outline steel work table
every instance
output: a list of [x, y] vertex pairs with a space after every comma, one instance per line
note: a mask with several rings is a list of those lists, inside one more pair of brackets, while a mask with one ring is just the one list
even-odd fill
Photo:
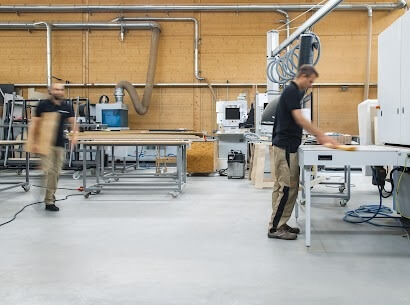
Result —
[[317, 145], [305, 145], [299, 147], [299, 166], [301, 167], [302, 185], [303, 190], [302, 195], [305, 201], [305, 211], [306, 215], [305, 226], [305, 243], [306, 247], [310, 247], [311, 243], [311, 174], [312, 166], [395, 166], [404, 166], [406, 158], [410, 158], [410, 149], [390, 146], [377, 146], [373, 145], [365, 146], [357, 146], [357, 151], [345, 151], [332, 149]]
[[[78, 144], [83, 144], [83, 185], [85, 198], [88, 198], [91, 193], [99, 194], [102, 189], [109, 189], [154, 190], [169, 190], [171, 195], [175, 198], [182, 192], [187, 180], [187, 163], [186, 152], [192, 141], [191, 139], [160, 139], [154, 136], [154, 139], [144, 138], [135, 139], [123, 138], [120, 136], [116, 139], [109, 138], [105, 139], [91, 139], [87, 140], [80, 137]], [[176, 173], [153, 173], [119, 174], [114, 172], [114, 161], [111, 165], [111, 171], [106, 173], [104, 166], [104, 147], [111, 147], [113, 153], [116, 146], [159, 146], [166, 147], [170, 146], [177, 147], [177, 164]], [[87, 162], [86, 158], [87, 146], [96, 147], [96, 183], [87, 187]], [[140, 181], [126, 182], [119, 182], [119, 178], [128, 178], [137, 179]]]
[[[25, 154], [25, 181], [23, 182], [6, 181], [2, 181], [1, 180], [0, 185], [9, 185], [0, 189], [0, 191], [2, 191], [18, 187], [22, 187], [26, 192], [30, 190], [29, 175], [29, 157], [30, 153], [26, 151]], [[14, 146], [16, 145], [21, 146], [23, 145], [27, 142], [23, 140], [0, 140], [0, 146]], [[4, 164], [6, 168], [7, 162], [7, 155], [5, 155]]]

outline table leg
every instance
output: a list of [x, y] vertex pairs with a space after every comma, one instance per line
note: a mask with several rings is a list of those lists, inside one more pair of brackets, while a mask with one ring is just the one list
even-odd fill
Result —
[[101, 170], [100, 174], [102, 178], [103, 177], [105, 173], [105, 159], [104, 146], [100, 147], [100, 154]]
[[29, 163], [30, 153], [26, 151], [26, 183], [29, 184]]
[[101, 160], [100, 162], [101, 157], [100, 152], [100, 146], [96, 146], [96, 181], [98, 185], [100, 181], [100, 164]]
[[112, 160], [111, 169], [112, 176], [114, 176], [115, 168], [115, 163], [114, 150], [114, 146], [111, 146], [111, 153], [112, 157], [111, 162]]
[[182, 146], [178, 146], [177, 149], [177, 168], [178, 186], [178, 191], [181, 192], [182, 190], [182, 150]]
[[85, 193], [86, 190], [86, 174], [87, 170], [86, 157], [86, 145], [85, 143], [81, 144], [83, 145], [83, 187]]
[[139, 169], [139, 155], [138, 146], [134, 147], [136, 148], [136, 168], [134, 169]]
[[351, 167], [349, 166], [347, 166], [347, 176], [346, 174], [347, 182], [346, 188], [347, 192], [347, 200], [350, 200], [351, 196]]
[[311, 166], [304, 166], [303, 177], [304, 175], [304, 179], [305, 201], [305, 208], [306, 212], [305, 219], [305, 243], [306, 247], [310, 247], [311, 243], [311, 195], [310, 182], [311, 170]]
[[183, 152], [183, 172], [184, 184], [186, 184], [187, 180], [187, 148], [184, 144], [184, 146], [182, 146]]

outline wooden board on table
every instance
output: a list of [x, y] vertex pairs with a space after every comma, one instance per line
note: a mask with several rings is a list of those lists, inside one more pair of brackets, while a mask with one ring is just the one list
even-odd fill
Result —
[[36, 153], [43, 155], [48, 155], [50, 151], [51, 146], [55, 143], [60, 116], [59, 112], [44, 112], [38, 121], [37, 132], [37, 137], [35, 138], [33, 134], [33, 129], [31, 124], [28, 130], [28, 136], [27, 141], [25, 146], [25, 150], [29, 152], [34, 152], [33, 149], [34, 145], [36, 145], [38, 150]]

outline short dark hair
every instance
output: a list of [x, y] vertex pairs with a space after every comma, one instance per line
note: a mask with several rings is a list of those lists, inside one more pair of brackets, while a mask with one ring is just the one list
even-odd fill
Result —
[[312, 65], [307, 64], [300, 66], [297, 73], [296, 78], [298, 78], [302, 76], [303, 75], [307, 75], [305, 76], [309, 77], [312, 75], [316, 75], [314, 76], [319, 77], [319, 75], [317, 71], [313, 66], [313, 65]]

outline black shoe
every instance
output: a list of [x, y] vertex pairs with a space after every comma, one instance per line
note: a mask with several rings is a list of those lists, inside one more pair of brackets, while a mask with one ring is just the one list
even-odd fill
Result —
[[45, 210], [50, 211], [56, 212], [60, 210], [59, 209], [55, 204], [46, 204], [45, 206]]
[[289, 232], [282, 226], [274, 231], [274, 232], [269, 231], [268, 234], [268, 238], [272, 238], [286, 240], [296, 240], [297, 238], [297, 234]]
[[285, 223], [282, 227], [287, 231], [291, 233], [298, 234], [300, 233], [300, 229], [299, 228], [295, 228], [291, 227]]

